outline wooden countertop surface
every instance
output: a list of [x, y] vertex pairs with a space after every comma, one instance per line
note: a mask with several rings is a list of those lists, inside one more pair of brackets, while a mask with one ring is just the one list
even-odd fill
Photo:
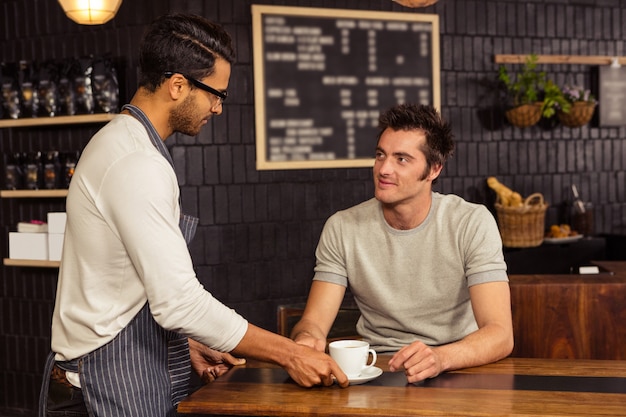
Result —
[[509, 275], [510, 285], [536, 284], [559, 284], [565, 282], [580, 284], [597, 283], [620, 284], [626, 284], [626, 261], [593, 261], [593, 264], [599, 267], [601, 271], [599, 274], [513, 274]]
[[[496, 363], [445, 374], [421, 384], [407, 384], [403, 374], [386, 372], [377, 379], [362, 385], [354, 385], [344, 389], [337, 386], [306, 388], [298, 387], [282, 369], [252, 361], [193, 393], [179, 405], [179, 413], [222, 415], [298, 417], [311, 416], [337, 416], [341, 417], [368, 416], [615, 416], [626, 414], [626, 361], [609, 361], [509, 358]], [[389, 356], [380, 355], [377, 365], [385, 371]]]

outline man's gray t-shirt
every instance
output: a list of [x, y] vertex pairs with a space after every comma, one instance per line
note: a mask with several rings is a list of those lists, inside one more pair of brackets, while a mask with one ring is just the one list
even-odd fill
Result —
[[314, 279], [349, 286], [361, 313], [357, 326], [357, 332], [379, 352], [395, 351], [418, 339], [431, 347], [454, 342], [477, 330], [469, 295], [469, 286], [489, 282], [508, 281], [500, 236], [494, 217], [484, 206], [467, 202], [458, 196], [433, 193], [431, 209], [423, 223], [412, 230], [399, 230], [391, 228], [384, 219], [380, 202], [374, 198], [331, 216], [325, 224], [316, 252], [317, 261]]

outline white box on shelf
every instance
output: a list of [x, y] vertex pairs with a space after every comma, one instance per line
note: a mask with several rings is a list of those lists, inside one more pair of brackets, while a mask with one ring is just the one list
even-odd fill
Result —
[[48, 233], [43, 233], [9, 232], [9, 258], [14, 259], [41, 260], [48, 260]]
[[35, 220], [28, 222], [18, 222], [17, 227], [17, 232], [38, 233], [47, 233], [47, 223]]
[[64, 237], [64, 233], [48, 233], [48, 260], [53, 261], [59, 261], [61, 260], [63, 244]]
[[61, 233], [61, 234], [65, 232], [66, 219], [67, 217], [65, 212], [47, 212], [48, 233], [56, 234]]

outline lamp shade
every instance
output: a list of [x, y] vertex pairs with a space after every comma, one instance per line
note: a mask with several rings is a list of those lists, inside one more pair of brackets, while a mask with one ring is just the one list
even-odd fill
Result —
[[421, 7], [426, 7], [436, 3], [439, 0], [393, 0], [393, 1], [402, 5], [406, 7], [416, 8]]
[[90, 25], [94, 25], [103, 24], [112, 19], [117, 12], [123, 0], [58, 0], [67, 17], [79, 24]]

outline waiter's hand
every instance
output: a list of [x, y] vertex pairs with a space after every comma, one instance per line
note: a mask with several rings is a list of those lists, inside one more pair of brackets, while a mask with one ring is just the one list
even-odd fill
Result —
[[436, 351], [432, 348], [419, 341], [416, 341], [409, 345], [405, 346], [395, 353], [388, 363], [390, 371], [394, 372], [403, 370], [409, 383], [415, 383], [430, 378], [438, 376], [442, 371], [442, 363], [440, 358]]
[[347, 387], [349, 384], [348, 378], [334, 360], [326, 353], [317, 351], [307, 346], [298, 344], [296, 349], [292, 351], [288, 361], [282, 365], [283, 367], [297, 384], [304, 387], [311, 387], [317, 385], [331, 386], [335, 382], [342, 387]]
[[210, 348], [203, 344], [189, 338], [190, 358], [192, 367], [206, 384], [213, 381], [230, 370], [233, 366], [245, 364], [246, 360], [242, 358], [237, 358], [228, 353], [220, 352]]

